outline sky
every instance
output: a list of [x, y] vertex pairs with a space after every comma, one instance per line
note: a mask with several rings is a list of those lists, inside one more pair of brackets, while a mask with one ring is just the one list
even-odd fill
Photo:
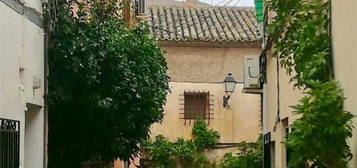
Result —
[[[222, 6], [226, 5], [229, 6], [254, 6], [254, 0], [200, 0], [198, 1], [204, 2], [210, 4]], [[180, 1], [184, 1], [182, 0], [177, 0]]]
[[225, 5], [232, 6], [254, 6], [254, 0], [199, 0], [201, 1], [209, 4], [213, 3], [213, 5], [216, 5], [217, 4], [221, 6], [227, 4]]

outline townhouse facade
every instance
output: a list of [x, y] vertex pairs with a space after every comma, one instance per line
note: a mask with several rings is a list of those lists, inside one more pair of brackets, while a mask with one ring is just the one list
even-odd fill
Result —
[[[278, 59], [272, 56], [272, 51], [268, 49], [274, 44], [270, 44], [267, 35], [263, 41], [263, 48], [260, 57], [262, 81], [263, 105], [263, 126], [264, 158], [264, 168], [284, 168], [288, 167], [289, 152], [284, 143], [288, 134], [292, 131], [291, 124], [301, 116], [293, 114], [293, 110], [290, 106], [298, 104], [299, 99], [303, 96], [303, 91], [296, 88], [290, 82], [291, 77], [287, 75], [285, 69], [281, 67]], [[331, 0], [331, 30], [333, 58], [333, 67], [335, 78], [342, 86], [346, 98], [345, 103], [345, 110], [350, 112], [355, 115], [357, 114], [357, 96], [357, 88], [355, 84], [356, 80], [356, 70], [353, 66], [357, 63], [356, 49], [357, 29], [357, 22], [353, 20], [345, 19], [346, 16], [353, 17], [357, 16], [357, 3], [353, 1], [346, 2]], [[357, 160], [355, 156], [357, 156], [356, 125], [356, 117], [353, 121], [355, 127], [353, 131], [353, 137], [348, 140], [353, 157], [349, 162], [349, 167], [353, 168], [357, 166]], [[263, 23], [265, 27], [270, 23], [274, 15], [266, 9], [269, 7], [265, 3], [264, 8], [264, 19]]]
[[44, 27], [42, 17], [42, 2], [39, 0], [27, 0], [23, 1], [1, 0], [0, 3], [0, 65], [0, 167], [9, 168], [39, 168], [46, 167], [46, 136], [46, 113], [44, 99], [45, 91], [45, 74]]
[[[208, 154], [212, 161], [219, 163], [220, 159], [227, 152], [238, 152], [236, 144], [243, 141], [254, 142], [261, 132], [261, 116], [260, 109], [261, 101], [260, 94], [254, 94], [246, 93], [244, 80], [246, 72], [245, 65], [250, 59], [258, 58], [260, 51], [260, 38], [254, 8], [234, 7], [209, 7], [186, 5], [188, 6], [150, 6], [148, 10], [148, 23], [153, 34], [159, 41], [161, 48], [166, 52], [165, 56], [168, 67], [168, 73], [171, 79], [169, 84], [171, 91], [167, 96], [167, 100], [163, 122], [154, 124], [151, 129], [151, 137], [162, 135], [175, 142], [178, 138], [191, 139], [191, 132], [194, 121], [198, 119], [203, 119], [209, 127], [219, 132], [221, 136], [217, 148]], [[236, 82], [235, 89], [230, 95], [228, 108], [223, 97], [227, 96], [225, 90], [224, 81], [229, 73]], [[260, 72], [250, 71], [253, 76]]]

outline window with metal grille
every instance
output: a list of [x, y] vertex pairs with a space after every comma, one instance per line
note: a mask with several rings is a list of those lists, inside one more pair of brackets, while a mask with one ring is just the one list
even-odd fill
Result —
[[19, 166], [20, 136], [20, 122], [18, 121], [3, 119], [0, 118], [0, 168], [18, 168]]
[[147, 3], [146, 5], [146, 0], [135, 0], [135, 14], [137, 15], [141, 15], [146, 13]]
[[209, 119], [210, 117], [210, 99], [209, 101], [210, 96], [208, 92], [184, 92], [184, 119]]

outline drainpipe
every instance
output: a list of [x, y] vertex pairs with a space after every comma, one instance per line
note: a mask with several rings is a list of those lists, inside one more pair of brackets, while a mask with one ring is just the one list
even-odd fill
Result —
[[48, 73], [49, 75], [48, 66], [48, 44], [49, 38], [48, 36], [47, 29], [45, 29], [44, 42], [44, 110], [43, 108], [44, 116], [44, 154], [43, 167], [46, 168], [48, 167], [48, 126]]
[[280, 69], [279, 58], [277, 55], [276, 59], [277, 73], [277, 112], [276, 119], [274, 124], [273, 131], [275, 132], [277, 128], [277, 125], [280, 121]]
[[330, 53], [329, 57], [330, 57], [328, 61], [329, 63], [329, 69], [331, 77], [333, 80], [335, 77], [334, 70], [335, 68], [333, 62], [334, 58], [333, 60], [333, 44], [332, 27], [332, 0], [329, 0], [329, 12], [328, 10], [329, 16], [328, 15], [329, 22], [328, 31], [330, 38]]

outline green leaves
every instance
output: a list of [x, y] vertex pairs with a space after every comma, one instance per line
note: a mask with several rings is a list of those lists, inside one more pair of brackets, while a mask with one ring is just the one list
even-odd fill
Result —
[[149, 142], [144, 143], [143, 147], [146, 153], [147, 152], [149, 156], [149, 158], [153, 163], [153, 167], [158, 168], [175, 168], [176, 166], [175, 159], [173, 155], [177, 152], [175, 152], [175, 147], [174, 143], [168, 141], [164, 136], [160, 135], [156, 137], [154, 142], [149, 141]]
[[[84, 22], [69, 15], [69, 4], [63, 0], [59, 1], [57, 24], [51, 35], [49, 58], [50, 75], [49, 80], [49, 93], [50, 109], [49, 113], [50, 135], [50, 166], [59, 168], [76, 167], [80, 162], [91, 160], [111, 161], [118, 158], [123, 159], [128, 159], [138, 153], [140, 143], [147, 138], [151, 123], [160, 121], [163, 116], [163, 106], [166, 101], [166, 95], [169, 89], [168, 85], [167, 66], [161, 50], [156, 41], [152, 38], [146, 25], [141, 24], [129, 30], [120, 18], [113, 16], [104, 9], [100, 1], [94, 1], [90, 10], [91, 16], [90, 20]], [[83, 14], [79, 12], [79, 17]]]
[[271, 0], [271, 11], [278, 14], [273, 19], [274, 21], [268, 26], [269, 34], [273, 39], [275, 46], [273, 55], [279, 58], [281, 66], [285, 68], [288, 74], [293, 76], [293, 81], [296, 82], [296, 86], [303, 87], [312, 87], [313, 83], [317, 81], [327, 81], [331, 79], [332, 71], [330, 59], [331, 55], [330, 48], [330, 38], [328, 33], [329, 21], [328, 15], [329, 3], [321, 0], [308, 1], [288, 0], [290, 1], [280, 0]]
[[180, 138], [175, 142], [169, 142], [166, 138], [161, 135], [157, 136], [154, 141], [149, 141], [143, 144], [144, 154], [150, 161], [152, 165], [146, 165], [153, 168], [175, 168], [179, 166], [186, 168], [216, 168], [214, 167], [223, 168], [258, 168], [262, 167], [262, 136], [259, 137], [256, 143], [250, 143], [242, 142], [238, 144], [239, 152], [238, 154], [234, 156], [230, 153], [225, 154], [221, 162], [217, 167], [215, 163], [211, 163], [205, 155], [205, 151], [206, 151], [212, 148], [218, 143], [219, 135], [217, 131], [208, 128], [204, 121], [199, 120], [195, 122], [192, 131], [193, 139], [187, 140]]
[[208, 150], [216, 145], [219, 139], [219, 135], [217, 131], [213, 130], [207, 128], [207, 124], [203, 123], [205, 122], [200, 120], [195, 122], [192, 130], [193, 138], [192, 140], [185, 140], [182, 138], [178, 138], [177, 142], [169, 142], [166, 138], [161, 135], [157, 136], [153, 142], [151, 141], [144, 143], [143, 148], [146, 155], [152, 164], [151, 167], [156, 168], [175, 168], [179, 165], [185, 168], [206, 168], [213, 167], [215, 163], [211, 163], [205, 155], [203, 150]]
[[219, 138], [220, 137], [218, 132], [217, 131], [208, 129], [206, 124], [201, 120], [199, 120], [195, 122], [195, 123], [192, 130], [192, 134], [194, 137], [194, 142], [199, 150], [202, 150], [206, 148], [211, 148], [215, 146], [218, 142]]
[[345, 112], [343, 108], [343, 99], [344, 101], [343, 93], [339, 86], [336, 82], [332, 81], [330, 82], [320, 83], [315, 86], [313, 90], [308, 91], [307, 95], [301, 100], [299, 104], [293, 107], [296, 114], [303, 114], [302, 118], [293, 124], [294, 131], [289, 136], [287, 144], [293, 151], [291, 159], [291, 165], [297, 167], [301, 164], [302, 161], [307, 163], [309, 161], [321, 165], [325, 165], [321, 167], [341, 168], [346, 166], [348, 159], [351, 154], [346, 139], [352, 137], [352, 120], [353, 116], [350, 112]]
[[234, 155], [231, 153], [226, 153], [223, 158], [221, 163], [218, 168], [261, 168], [263, 165], [263, 161], [262, 142], [262, 138], [261, 136], [257, 139], [257, 143], [250, 143], [242, 142], [238, 144], [239, 152], [238, 154]]
[[343, 91], [336, 81], [333, 80], [331, 41], [329, 34], [330, 19], [329, 16], [329, 1], [323, 0], [311, 0], [307, 1], [293, 0], [271, 0], [271, 12], [276, 13], [272, 23], [269, 27], [269, 33], [275, 45], [273, 49], [273, 55], [279, 59], [280, 65], [286, 69], [288, 74], [292, 76], [291, 82], [295, 82], [295, 86], [302, 87], [307, 91], [304, 96], [300, 101], [298, 105], [293, 106], [295, 113], [303, 116], [293, 123], [293, 132], [289, 134], [287, 142], [288, 148], [292, 150], [292, 155], [289, 167], [303, 168], [307, 167], [316, 168], [341, 168], [346, 167], [347, 162], [352, 156], [346, 141], [352, 134], [352, 121], [353, 116], [348, 112], [344, 111], [343, 105], [344, 101]]

